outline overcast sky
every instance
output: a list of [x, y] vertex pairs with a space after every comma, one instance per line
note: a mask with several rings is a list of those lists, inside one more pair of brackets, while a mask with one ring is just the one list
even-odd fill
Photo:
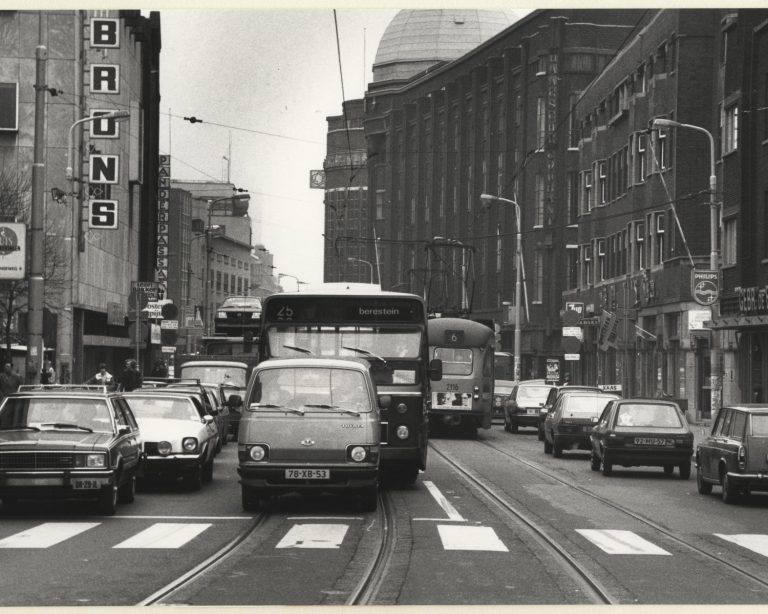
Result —
[[[309, 170], [322, 168], [326, 148], [327, 116], [342, 114], [341, 100], [362, 97], [369, 81], [378, 43], [397, 9], [336, 10], [341, 63], [340, 71], [333, 8], [314, 9], [188, 10], [161, 10], [161, 153], [171, 153], [173, 179], [226, 180], [229, 143], [231, 138], [230, 180], [238, 187], [246, 188], [252, 196], [250, 213], [254, 220], [254, 242], [263, 243], [275, 256], [276, 272], [286, 273], [309, 283], [323, 282], [323, 190], [309, 190]], [[291, 278], [282, 280], [286, 290], [293, 290]], [[193, 124], [182, 118], [186, 116], [204, 120]]]

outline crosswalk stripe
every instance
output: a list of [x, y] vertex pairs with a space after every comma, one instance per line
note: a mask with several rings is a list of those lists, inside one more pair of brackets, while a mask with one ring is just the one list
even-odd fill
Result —
[[595, 530], [591, 529], [585, 530], [578, 529], [576, 531], [608, 554], [664, 555], [671, 555], [671, 554], [650, 542], [630, 531], [622, 530]]
[[339, 548], [348, 529], [348, 525], [344, 524], [297, 524], [292, 527], [275, 547], [279, 549], [284, 548], [325, 549]]
[[750, 550], [761, 555], [768, 557], [768, 535], [760, 534], [735, 534], [731, 535], [719, 534], [713, 534], [722, 539], [733, 543]]
[[480, 551], [491, 551], [508, 552], [507, 548], [499, 538], [493, 529], [489, 527], [475, 526], [438, 525], [438, 531], [443, 544], [444, 549], [449, 550]]
[[75, 522], [71, 523], [63, 522], [49, 522], [37, 526], [0, 540], [0, 548], [48, 548], [99, 525], [99, 523]]
[[210, 523], [201, 523], [197, 524], [185, 523], [157, 523], [113, 547], [117, 549], [173, 549], [181, 547], [213, 525]]

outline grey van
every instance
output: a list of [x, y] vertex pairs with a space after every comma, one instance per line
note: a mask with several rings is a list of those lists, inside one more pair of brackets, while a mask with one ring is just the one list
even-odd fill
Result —
[[296, 358], [292, 359], [273, 359], [262, 362], [253, 371], [246, 394], [238, 436], [238, 470], [242, 492], [242, 507], [247, 511], [257, 511], [262, 497], [289, 492], [310, 493], [339, 492], [359, 495], [365, 510], [376, 510], [378, 498], [380, 443], [380, 418], [376, 390], [366, 362], [353, 359]]

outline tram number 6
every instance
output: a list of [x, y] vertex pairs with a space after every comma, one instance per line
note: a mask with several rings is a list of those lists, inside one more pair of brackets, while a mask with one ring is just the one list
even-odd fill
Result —
[[93, 200], [89, 202], [89, 209], [88, 220], [89, 228], [106, 229], [116, 229], [118, 226], [118, 201], [114, 200]]

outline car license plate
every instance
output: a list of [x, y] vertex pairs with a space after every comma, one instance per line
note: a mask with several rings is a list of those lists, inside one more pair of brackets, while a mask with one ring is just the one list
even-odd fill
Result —
[[329, 469], [285, 469], [285, 479], [307, 479], [311, 480], [320, 479], [329, 479]]
[[669, 446], [674, 445], [674, 441], [670, 439], [660, 438], [638, 437], [634, 438], [634, 445], [659, 446]]
[[527, 408], [526, 410], [526, 414], [530, 415], [539, 413], [539, 409], [537, 408]]
[[590, 432], [593, 430], [593, 426], [589, 425], [585, 425], [587, 426], [582, 426], [582, 431], [585, 432]]
[[91, 478], [89, 479], [81, 479], [79, 478], [71, 480], [72, 488], [78, 490], [83, 490], [96, 489], [101, 488], [105, 484], [104, 480]]

